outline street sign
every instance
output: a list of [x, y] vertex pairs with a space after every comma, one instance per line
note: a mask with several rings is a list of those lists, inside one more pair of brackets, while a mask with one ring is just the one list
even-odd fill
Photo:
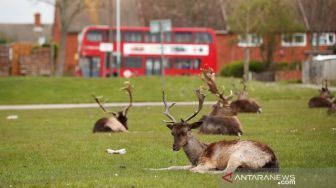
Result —
[[99, 50], [103, 52], [112, 52], [113, 51], [113, 47], [112, 43], [100, 43]]
[[163, 20], [154, 20], [150, 21], [150, 32], [152, 33], [169, 32], [171, 31], [171, 20], [167, 19]]

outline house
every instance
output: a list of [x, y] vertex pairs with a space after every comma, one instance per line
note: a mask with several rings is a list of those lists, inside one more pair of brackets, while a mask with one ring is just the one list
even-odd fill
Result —
[[[249, 47], [251, 52], [250, 59], [255, 60], [261, 60], [262, 58], [260, 54], [259, 47], [261, 41], [263, 40], [252, 34], [247, 39], [243, 40], [239, 35], [231, 32], [227, 22], [228, 16], [225, 5], [230, 0], [216, 0], [202, 1], [190, 0], [186, 1], [168, 0], [156, 1], [158, 0], [121, 0], [121, 26], [149, 26], [150, 20], [161, 19], [171, 19], [174, 27], [208, 27], [216, 29], [218, 61], [217, 63], [218, 71], [225, 65], [233, 61], [244, 59], [244, 48]], [[298, 18], [305, 27], [305, 31], [296, 33], [289, 35], [279, 33], [277, 37], [278, 42], [274, 56], [274, 62], [301, 62], [307, 58], [307, 52], [314, 47], [316, 35], [313, 33], [317, 31], [323, 32], [320, 38], [320, 50], [326, 50], [336, 45], [336, 24], [333, 22], [327, 23], [325, 28], [314, 28], [314, 24], [310, 24], [306, 21], [308, 16], [315, 16], [302, 11], [302, 8], [296, 10]], [[115, 0], [111, 0], [113, 6], [109, 8], [109, 0], [100, 0], [99, 5], [94, 8], [90, 7], [83, 10], [75, 17], [69, 29], [67, 37], [66, 58], [66, 65], [65, 69], [68, 74], [73, 74], [77, 63], [76, 55], [77, 47], [77, 36], [86, 25], [109, 25], [109, 18], [111, 18], [112, 25], [115, 25], [115, 12], [114, 10]], [[59, 11], [55, 10], [55, 20], [52, 31], [54, 41], [59, 42], [60, 36]], [[309, 4], [305, 3], [301, 6], [310, 8]]]
[[35, 44], [39, 44], [41, 45], [48, 42], [50, 40], [51, 36], [51, 25], [49, 24], [42, 24], [41, 21], [41, 17], [40, 13], [36, 13], [34, 16], [34, 23], [32, 24], [1, 24], [0, 22], [0, 37], [5, 39], [10, 42], [18, 42]]
[[0, 35], [1, 43], [0, 52], [0, 76], [6, 76], [13, 75], [11, 76], [24, 75], [51, 75], [51, 58], [50, 49], [46, 48], [33, 48], [50, 42], [51, 34], [51, 24], [41, 24], [41, 17], [40, 13], [34, 14], [34, 23], [30, 24], [0, 24]]

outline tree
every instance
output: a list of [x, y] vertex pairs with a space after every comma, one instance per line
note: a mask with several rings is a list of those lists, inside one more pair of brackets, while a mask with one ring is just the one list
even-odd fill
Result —
[[51, 5], [55, 7], [56, 14], [55, 15], [55, 16], [59, 17], [54, 20], [58, 21], [58, 22], [60, 29], [60, 35], [59, 54], [58, 61], [56, 68], [56, 75], [59, 76], [63, 76], [64, 71], [65, 59], [66, 52], [67, 36], [68, 30], [74, 19], [76, 15], [82, 11], [86, 6], [87, 4], [85, 0], [36, 0], [38, 1], [46, 3]]
[[312, 46], [314, 51], [319, 51], [320, 44], [320, 40], [319, 39], [321, 35], [323, 32], [332, 31], [334, 30], [336, 11], [336, 1], [334, 0], [296, 0], [296, 6], [298, 9], [304, 22], [306, 28], [308, 32], [312, 34], [316, 34], [315, 37], [316, 41], [314, 46]]
[[[239, 36], [243, 38], [246, 40], [250, 40], [252, 34], [257, 32], [260, 20], [259, 16], [260, 10], [259, 2], [256, 0], [235, 0], [231, 5], [227, 4], [226, 4], [225, 8], [230, 8], [231, 12], [231, 13], [228, 19], [229, 24], [231, 31], [232, 31], [241, 35]], [[244, 74], [243, 76], [244, 80], [248, 80], [249, 67], [250, 57], [250, 46], [246, 45], [248, 46], [244, 46]]]
[[279, 33], [291, 33], [296, 32], [304, 30], [303, 29], [301, 22], [297, 19], [297, 15], [292, 5], [290, 0], [284, 0], [280, 1], [276, 0], [261, 0], [264, 1], [261, 7], [262, 11], [261, 12], [261, 18], [262, 20], [259, 25], [259, 34], [263, 37], [264, 41], [262, 45], [260, 46], [260, 50], [263, 60], [266, 64], [266, 67], [268, 70], [273, 62], [274, 52], [276, 51], [276, 47], [279, 41], [281, 41], [276, 38]]
[[[276, 36], [280, 33], [288, 33], [296, 31], [300, 29], [300, 25], [296, 18], [295, 9], [291, 5], [289, 0], [247, 0], [237, 0], [232, 2], [232, 9], [229, 15], [229, 22], [231, 30], [240, 33], [244, 36], [247, 37], [248, 34], [254, 33], [259, 36], [262, 37], [263, 41], [259, 47], [261, 55], [265, 64], [266, 69], [268, 69], [272, 63], [274, 54], [278, 40], [276, 40]], [[245, 72], [248, 67], [249, 54], [249, 50], [248, 46], [245, 50], [246, 57], [245, 58]]]

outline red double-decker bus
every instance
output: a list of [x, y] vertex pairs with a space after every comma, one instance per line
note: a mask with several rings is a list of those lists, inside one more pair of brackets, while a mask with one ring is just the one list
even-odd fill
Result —
[[[118, 76], [118, 70], [121, 76], [159, 75], [162, 73], [162, 65], [164, 66], [164, 75], [188, 75], [199, 74], [201, 68], [210, 67], [216, 71], [216, 47], [215, 34], [214, 30], [207, 28], [172, 28], [170, 32], [163, 32], [163, 50], [162, 50], [160, 41], [161, 39], [160, 34], [156, 34], [150, 33], [149, 27], [121, 27], [120, 32], [120, 52], [121, 56], [119, 70], [117, 66], [116, 50], [117, 49], [116, 36], [116, 32], [115, 28], [110, 28], [106, 26], [87, 26], [81, 33], [78, 38], [79, 44], [78, 54], [80, 75], [86, 77], [95, 77]], [[160, 55], [163, 51], [163, 56]]]

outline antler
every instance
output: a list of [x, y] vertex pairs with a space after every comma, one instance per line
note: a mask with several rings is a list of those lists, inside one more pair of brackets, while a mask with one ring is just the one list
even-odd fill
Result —
[[117, 113], [107, 110], [104, 106], [100, 101], [99, 99], [103, 97], [98, 97], [93, 94], [92, 95], [92, 96], [94, 99], [98, 104], [102, 110], [106, 113], [111, 114], [115, 116], [117, 116]]
[[328, 89], [328, 80], [324, 79], [323, 82], [324, 82], [324, 86], [323, 85], [322, 83], [322, 87], [324, 87], [325, 85], [325, 89]]
[[124, 108], [123, 113], [124, 116], [126, 116], [128, 111], [130, 107], [132, 107], [133, 98], [132, 95], [132, 89], [133, 87], [129, 81], [125, 82], [124, 81], [125, 87], [121, 88], [121, 90], [123, 90], [127, 92], [129, 96], [130, 102], [128, 106]]
[[176, 123], [176, 121], [174, 117], [169, 113], [169, 109], [173, 107], [176, 103], [172, 103], [172, 104], [168, 106], [167, 102], [166, 101], [165, 93], [166, 92], [162, 91], [163, 99], [163, 101], [165, 108], [164, 114], [172, 121], [163, 121], [166, 123]]
[[211, 93], [216, 95], [223, 100], [225, 100], [226, 101], [231, 99], [233, 95], [233, 93], [231, 89], [230, 91], [230, 95], [226, 97], [224, 95], [224, 90], [223, 88], [222, 92], [219, 92], [218, 88], [215, 82], [215, 74], [211, 68], [210, 68], [206, 70], [204, 68], [202, 71], [203, 74], [202, 81], [203, 79], [208, 86], [208, 89]]
[[196, 95], [198, 99], [199, 103], [198, 107], [194, 113], [195, 114], [193, 114], [187, 118], [185, 119], [187, 120], [183, 120], [181, 121], [187, 122], [196, 116], [201, 110], [202, 109], [205, 97], [206, 96], [202, 93], [201, 93], [200, 89], [196, 89], [198, 90], [195, 90]]

